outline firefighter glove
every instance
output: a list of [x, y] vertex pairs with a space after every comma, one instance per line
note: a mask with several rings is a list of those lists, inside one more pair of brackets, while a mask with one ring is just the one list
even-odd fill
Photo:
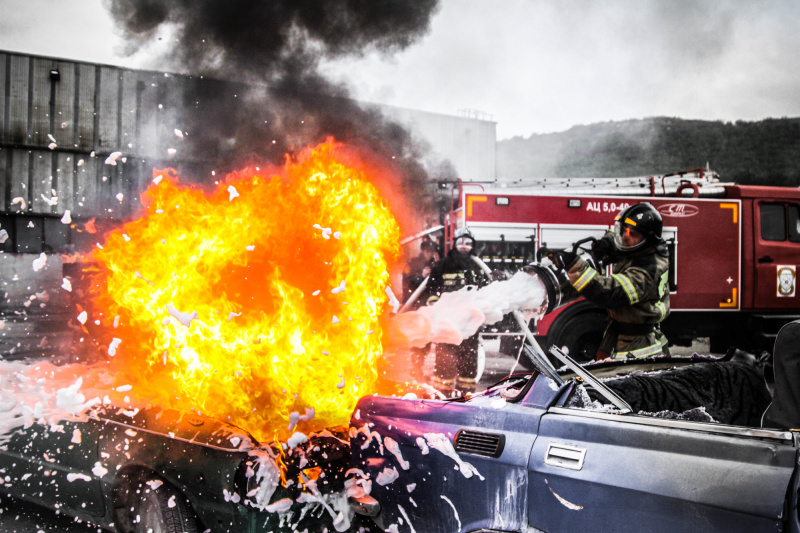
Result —
[[613, 235], [607, 234], [600, 239], [594, 241], [591, 246], [592, 254], [595, 260], [600, 261], [608, 260], [613, 258], [617, 250], [614, 241]]
[[577, 259], [577, 255], [575, 252], [564, 250], [553, 250], [548, 255], [549, 258], [555, 266], [561, 269], [567, 270], [574, 264]]

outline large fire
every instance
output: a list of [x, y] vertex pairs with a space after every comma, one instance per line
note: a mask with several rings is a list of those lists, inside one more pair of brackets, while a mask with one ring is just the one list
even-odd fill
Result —
[[134, 390], [166, 406], [193, 410], [237, 423], [262, 440], [288, 435], [292, 411], [311, 420], [300, 424], [305, 432], [345, 423], [360, 396], [372, 392], [377, 379], [376, 363], [382, 352], [381, 316], [387, 311], [389, 268], [399, 255], [399, 226], [372, 180], [370, 168], [329, 140], [268, 173], [253, 167], [230, 174], [210, 192], [181, 184], [173, 171], [154, 172], [155, 179], [143, 196], [146, 214], [107, 235], [105, 242], [91, 254], [105, 276], [105, 289], [92, 297], [98, 319], [114, 333], [109, 346], [116, 383], [134, 383]]

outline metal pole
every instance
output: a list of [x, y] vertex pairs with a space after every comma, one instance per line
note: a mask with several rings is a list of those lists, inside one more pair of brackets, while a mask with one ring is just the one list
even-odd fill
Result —
[[439, 225], [428, 229], [414, 235], [406, 238], [400, 241], [400, 244], [403, 245], [430, 234], [441, 230], [445, 227], [443, 225]]
[[417, 299], [426, 287], [429, 280], [430, 276], [424, 277], [424, 279], [413, 293], [409, 296], [408, 300], [404, 303], [398, 311], [398, 313], [402, 313], [406, 311]]
[[558, 375], [556, 370], [552, 365], [533, 335], [529, 329], [522, 313], [517, 310], [512, 313], [526, 339], [533, 349], [533, 355], [527, 351], [524, 352], [533, 360], [535, 365], [543, 370], [552, 379], [559, 385], [563, 384], [564, 380]]

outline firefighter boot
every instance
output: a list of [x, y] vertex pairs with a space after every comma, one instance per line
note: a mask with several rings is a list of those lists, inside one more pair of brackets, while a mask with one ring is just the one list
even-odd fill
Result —
[[478, 382], [478, 378], [472, 377], [473, 378], [459, 376], [457, 380], [457, 389], [461, 392], [463, 396], [471, 395], [475, 393], [477, 386]]
[[447, 379], [434, 375], [431, 381], [431, 385], [447, 397], [457, 397], [461, 394], [455, 390], [456, 380], [455, 378], [451, 379]]

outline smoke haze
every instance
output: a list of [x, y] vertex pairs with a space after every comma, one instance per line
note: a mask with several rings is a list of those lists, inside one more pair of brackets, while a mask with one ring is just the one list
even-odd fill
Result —
[[438, 8], [438, 0], [400, 0], [325, 2], [310, 0], [236, 0], [221, 2], [214, 0], [107, 0], [106, 5], [125, 37], [130, 54], [156, 39], [170, 39], [171, 46], [161, 63], [175, 70], [228, 81], [224, 84], [202, 79], [183, 100], [193, 103], [184, 109], [184, 128], [190, 135], [189, 157], [212, 159], [222, 172], [240, 164], [261, 161], [280, 162], [283, 156], [324, 140], [328, 135], [395, 163], [403, 193], [419, 202], [428, 176], [420, 163], [426, 149], [398, 124], [384, 119], [378, 109], [363, 108], [352, 99], [344, 85], [331, 82], [318, 72], [321, 61], [373, 52], [386, 55], [405, 49], [429, 31], [431, 18]]

